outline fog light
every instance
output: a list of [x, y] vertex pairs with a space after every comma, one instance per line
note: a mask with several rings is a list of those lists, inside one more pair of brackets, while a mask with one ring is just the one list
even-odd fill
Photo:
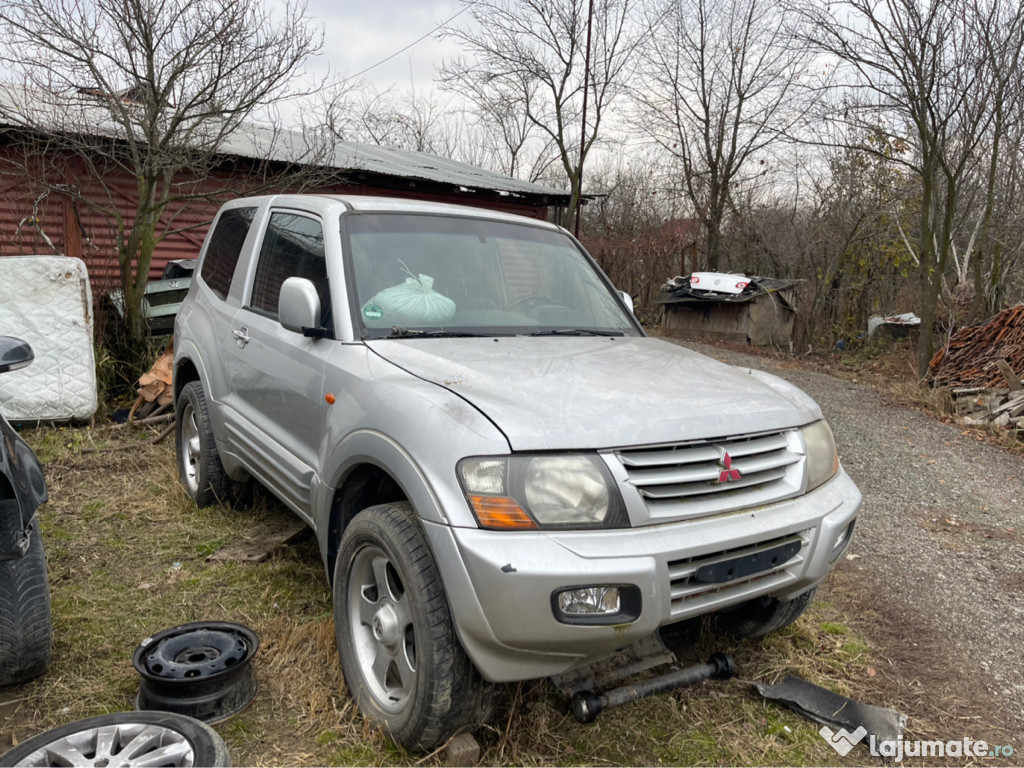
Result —
[[620, 609], [620, 596], [618, 587], [610, 586], [593, 586], [573, 589], [561, 592], [558, 596], [559, 609], [565, 614], [570, 616], [581, 615], [601, 615], [618, 613]]
[[640, 590], [634, 585], [592, 585], [574, 587], [553, 593], [551, 601], [555, 616], [561, 623], [576, 624], [619, 624], [633, 622], [640, 616], [641, 604]]
[[856, 520], [850, 522], [848, 526], [841, 533], [834, 544], [831, 556], [831, 561], [835, 561], [842, 553], [851, 541]]

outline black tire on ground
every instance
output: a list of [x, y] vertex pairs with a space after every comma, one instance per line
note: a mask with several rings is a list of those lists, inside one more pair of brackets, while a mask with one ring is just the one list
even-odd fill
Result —
[[28, 551], [19, 559], [0, 562], [0, 685], [19, 683], [39, 676], [45, 672], [49, 664], [51, 651], [51, 623], [50, 600], [45, 558], [37, 517], [32, 522]]
[[405, 502], [371, 507], [358, 514], [345, 530], [334, 570], [334, 611], [338, 649], [347, 686], [362, 713], [378, 724], [397, 744], [410, 751], [429, 750], [453, 734], [485, 722], [492, 716], [501, 687], [484, 681], [464, 651], [456, 635], [436, 564], [411, 506]]
[[810, 604], [816, 592], [816, 586], [785, 603], [774, 598], [759, 598], [742, 604], [734, 609], [715, 614], [714, 621], [718, 630], [737, 638], [749, 638], [760, 637], [788, 626], [798, 619]]
[[175, 434], [177, 462], [181, 481], [187, 493], [200, 508], [220, 501], [227, 501], [232, 487], [232, 482], [225, 472], [217, 451], [204, 390], [199, 380], [186, 383], [177, 397]]
[[[0, 766], [52, 766], [69, 764], [48, 753], [45, 748], [51, 747], [61, 755], [75, 758], [72, 765], [118, 765], [207, 766], [211, 768], [230, 766], [230, 758], [224, 741], [211, 727], [193, 718], [173, 713], [148, 711], [108, 714], [63, 725], [29, 739], [0, 756]], [[124, 754], [125, 749], [134, 739], [133, 754]]]

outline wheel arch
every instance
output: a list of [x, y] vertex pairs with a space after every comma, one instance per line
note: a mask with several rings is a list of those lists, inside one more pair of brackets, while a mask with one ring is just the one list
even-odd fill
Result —
[[460, 499], [444, 495], [451, 493], [450, 485], [431, 475], [429, 468], [419, 465], [407, 451], [388, 435], [376, 430], [359, 430], [348, 435], [332, 448], [323, 477], [334, 479], [321, 488], [325, 495], [313, 505], [316, 510], [316, 530], [325, 532], [320, 537], [321, 549], [329, 579], [333, 577], [334, 562], [345, 527], [362, 509], [381, 503], [404, 501], [409, 502], [419, 520], [452, 525], [444, 510], [456, 509]]
[[349, 523], [363, 510], [375, 505], [392, 502], [410, 501], [398, 482], [387, 470], [375, 463], [367, 460], [352, 467], [335, 491], [331, 502], [327, 530], [325, 556], [328, 582], [333, 586], [334, 570], [342, 536]]
[[199, 368], [190, 355], [182, 355], [175, 360], [172, 385], [174, 401], [176, 402], [183, 387], [188, 383], [192, 381], [203, 381]]

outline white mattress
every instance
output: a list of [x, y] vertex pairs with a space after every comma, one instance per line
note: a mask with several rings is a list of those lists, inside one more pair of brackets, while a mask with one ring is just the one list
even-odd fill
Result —
[[80, 259], [61, 256], [0, 256], [0, 335], [14, 336], [30, 343], [36, 358], [28, 367], [0, 375], [0, 408], [10, 421], [88, 419], [95, 413], [97, 406], [97, 390], [93, 346], [92, 298], [86, 266]]

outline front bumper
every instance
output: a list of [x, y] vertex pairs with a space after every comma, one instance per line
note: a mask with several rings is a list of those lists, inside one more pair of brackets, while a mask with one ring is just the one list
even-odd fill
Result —
[[[855, 517], [862, 495], [842, 469], [834, 478], [810, 494], [765, 506], [697, 520], [622, 530], [596, 531], [497, 532], [427, 523], [425, 527], [446, 588], [451, 611], [464, 647], [484, 677], [496, 683], [556, 675], [603, 657], [656, 631], [659, 627], [764, 595], [790, 599], [816, 585], [826, 576], [837, 556], [833, 546]], [[552, 608], [552, 593], [571, 587], [602, 584], [635, 585], [641, 592], [642, 608], [637, 620], [627, 623], [598, 626], [569, 625], [556, 620]], [[699, 566], [783, 542], [799, 541], [800, 549], [790, 560], [774, 569], [721, 584], [698, 584], [691, 577]]]

